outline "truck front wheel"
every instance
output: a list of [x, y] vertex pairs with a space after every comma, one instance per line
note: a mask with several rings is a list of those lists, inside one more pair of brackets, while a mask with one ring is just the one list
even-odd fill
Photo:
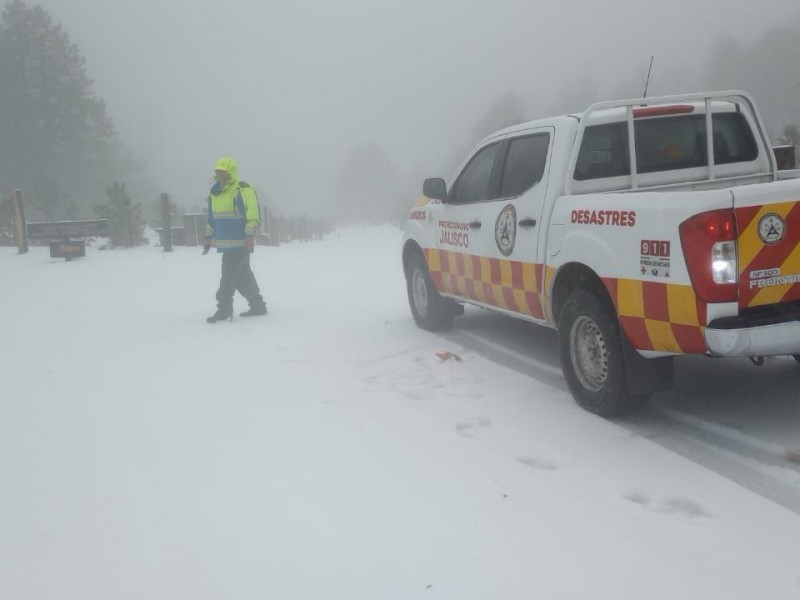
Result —
[[627, 388], [625, 363], [623, 354], [621, 334], [616, 316], [605, 299], [580, 289], [569, 297], [562, 309], [558, 327], [560, 361], [567, 385], [580, 406], [589, 411], [604, 417], [618, 416], [632, 411], [640, 405], [646, 396], [630, 395]]
[[454, 314], [452, 302], [442, 297], [435, 287], [428, 272], [427, 265], [422, 255], [415, 253], [409, 260], [406, 271], [407, 281], [407, 291], [409, 303], [414, 320], [419, 327], [431, 331], [436, 331], [448, 329], [453, 326]]

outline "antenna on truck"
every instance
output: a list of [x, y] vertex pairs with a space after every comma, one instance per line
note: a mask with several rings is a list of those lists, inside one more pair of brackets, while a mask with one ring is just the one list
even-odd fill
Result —
[[642, 97], [646, 99], [647, 95], [649, 85], [650, 77], [652, 69], [654, 57], [655, 56], [651, 55], [649, 67], [644, 90]]

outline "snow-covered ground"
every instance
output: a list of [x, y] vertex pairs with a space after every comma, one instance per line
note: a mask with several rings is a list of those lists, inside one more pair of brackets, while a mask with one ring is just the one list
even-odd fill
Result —
[[[415, 327], [408, 311], [399, 254], [401, 232], [389, 227], [340, 230], [321, 242], [257, 248], [252, 264], [269, 306], [270, 316], [209, 325], [220, 260], [195, 248], [88, 251], [87, 258], [66, 263], [39, 247], [21, 257], [11, 248], [0, 248], [0, 598], [12, 600], [339, 599], [712, 599], [800, 599], [800, 517], [623, 428], [581, 411], [566, 393], [488, 361]], [[463, 361], [438, 359], [441, 350], [456, 352]]]

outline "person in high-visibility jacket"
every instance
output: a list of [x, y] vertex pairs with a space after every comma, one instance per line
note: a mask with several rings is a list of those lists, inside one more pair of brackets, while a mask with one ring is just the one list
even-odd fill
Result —
[[216, 294], [217, 310], [206, 322], [212, 323], [233, 318], [233, 297], [236, 290], [249, 302], [249, 310], [239, 314], [244, 317], [267, 315], [266, 305], [250, 266], [250, 256], [255, 246], [255, 235], [261, 223], [260, 208], [255, 190], [246, 183], [239, 180], [237, 163], [231, 158], [225, 156], [216, 163], [214, 182], [208, 198], [208, 224], [205, 234], [204, 253], [208, 252], [213, 244], [222, 255], [222, 274], [219, 288]]

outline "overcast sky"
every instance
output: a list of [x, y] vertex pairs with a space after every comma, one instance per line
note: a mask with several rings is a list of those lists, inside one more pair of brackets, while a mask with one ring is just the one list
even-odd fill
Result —
[[590, 75], [601, 94], [619, 81], [644, 81], [650, 55], [656, 55], [651, 94], [689, 90], [659, 89], [659, 75], [699, 67], [720, 35], [730, 34], [748, 43], [800, 11], [797, 0], [766, 0], [743, 3], [726, 0], [602, 0], [480, 0], [37, 0], [79, 45], [98, 95], [106, 101], [121, 138], [148, 164], [152, 176], [161, 188], [185, 203], [204, 199], [215, 160], [225, 154], [238, 159], [242, 176], [283, 203], [305, 204], [333, 193], [344, 161], [354, 146], [374, 142], [389, 155], [399, 179], [421, 172], [439, 176], [449, 154], [468, 140], [475, 124], [500, 97], [514, 92], [530, 107], [557, 105], [565, 89]]

